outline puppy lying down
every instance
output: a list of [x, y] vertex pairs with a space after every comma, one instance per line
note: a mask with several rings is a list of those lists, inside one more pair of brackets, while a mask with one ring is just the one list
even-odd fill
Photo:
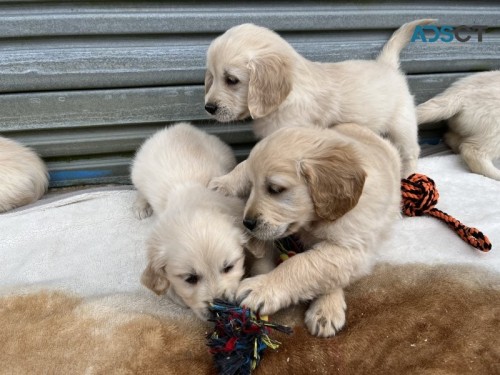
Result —
[[155, 213], [156, 219], [147, 246], [148, 264], [141, 278], [142, 283], [157, 294], [166, 293], [176, 302], [190, 307], [200, 319], [208, 318], [208, 304], [215, 298], [233, 299], [244, 270], [244, 247], [250, 245], [242, 224], [244, 204], [240, 199], [225, 196], [206, 187], [211, 178], [222, 175], [230, 171], [236, 163], [232, 150], [216, 137], [199, 130], [189, 124], [181, 123], [158, 132], [145, 142], [138, 152], [133, 163], [131, 175], [138, 194], [134, 209], [140, 219]]
[[46, 192], [48, 185], [48, 174], [45, 164], [36, 153], [24, 146], [12, 140], [0, 136], [0, 212], [2, 212], [31, 203], [39, 199]]
[[445, 135], [445, 142], [452, 148], [455, 153], [459, 153], [472, 171], [490, 178], [500, 181], [500, 171], [493, 165], [493, 160], [500, 158], [500, 71], [493, 71], [474, 74], [459, 80], [442, 93], [417, 107], [418, 123], [428, 123], [448, 119], [449, 130]]
[[251, 183], [251, 192], [245, 208], [244, 224], [253, 235], [262, 240], [273, 240], [297, 233], [307, 250], [294, 256], [282, 263], [269, 273], [242, 280], [237, 293], [237, 301], [264, 314], [272, 314], [281, 309], [301, 301], [312, 301], [305, 316], [305, 323], [312, 334], [325, 337], [334, 335], [345, 323], [345, 304], [343, 290], [349, 283], [370, 271], [376, 250], [391, 230], [391, 225], [400, 215], [400, 160], [397, 150], [388, 142], [366, 128], [353, 124], [342, 124], [331, 129], [297, 128], [281, 129], [259, 142], [252, 151], [247, 161], [248, 178]]

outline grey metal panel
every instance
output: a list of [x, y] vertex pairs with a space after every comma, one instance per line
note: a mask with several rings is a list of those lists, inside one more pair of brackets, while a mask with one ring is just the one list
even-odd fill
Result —
[[72, 91], [8, 94], [0, 95], [0, 131], [45, 129], [83, 127], [95, 127], [105, 125], [119, 125], [137, 123], [148, 123], [187, 120], [204, 119], [208, 118], [203, 108], [204, 89], [200, 86], [175, 86], [173, 87], [100, 90]]
[[73, 2], [59, 3], [41, 2], [35, 5], [28, 3], [15, 4], [11, 3], [0, 4], [0, 34], [4, 37], [13, 37], [49, 35], [146, 34], [216, 32], [221, 32], [234, 25], [245, 22], [252, 22], [279, 30], [341, 30], [395, 28], [408, 20], [420, 18], [434, 18], [445, 19], [451, 24], [482, 24], [493, 25], [498, 23], [500, 10], [494, 2], [464, 2], [443, 0], [438, 3], [425, 1], [389, 2], [362, 2], [349, 4], [330, 2], [274, 2], [270, 4], [261, 2], [205, 2], [201, 5], [193, 2], [162, 3], [149, 1], [123, 2], [110, 1], [77, 3]]
[[[0, 95], [0, 132], [35, 130], [40, 129], [63, 129], [83, 127], [87, 128], [91, 127], [96, 129], [102, 126], [118, 126], [122, 129], [127, 124], [153, 123], [173, 121], [209, 119], [203, 107], [204, 99], [204, 90], [202, 86], [179, 86], [175, 87], [126, 89], [73, 91], [12, 94]], [[414, 94], [417, 102], [421, 102], [444, 90], [456, 79], [465, 75], [464, 73], [447, 74], [415, 75], [408, 77], [411, 90]], [[88, 130], [88, 137], [93, 134]], [[54, 143], [59, 141], [55, 136]], [[233, 129], [237, 129], [237, 125], [233, 125]]]
[[2, 75], [0, 82], [0, 92], [11, 92], [114, 87], [142, 87], [202, 83], [204, 72], [206, 50], [210, 41], [209, 37], [192, 36], [188, 38], [157, 36], [116, 38], [104, 37], [98, 39], [70, 40], [63, 38], [54, 40], [18, 41], [0, 43], [0, 71]]
[[[22, 42], [0, 43], [0, 92], [13, 92], [124, 87], [134, 87], [197, 84], [204, 82], [205, 56], [211, 37], [193, 36], [188, 38], [184, 37], [110, 38], [88, 39], [74, 41], [65, 39]], [[500, 69], [500, 30], [485, 35], [482, 43], [410, 43], [401, 56], [403, 70], [409, 74]], [[325, 62], [336, 62], [351, 59], [374, 59], [391, 33], [370, 32], [286, 34], [284, 35], [300, 53], [311, 60]]]
[[[129, 153], [134, 151], [142, 144], [144, 140], [155, 132], [165, 127], [166, 124], [143, 124], [135, 125], [96, 128], [91, 131], [87, 128], [69, 129], [58, 129], [49, 131], [19, 132], [9, 133], [8, 136], [24, 144], [28, 144], [40, 154], [47, 158], [53, 157], [121, 153]], [[250, 144], [256, 141], [249, 122], [242, 122], [235, 127], [226, 124], [210, 123], [193, 123], [201, 129], [217, 136], [225, 142], [234, 146], [244, 144]]]

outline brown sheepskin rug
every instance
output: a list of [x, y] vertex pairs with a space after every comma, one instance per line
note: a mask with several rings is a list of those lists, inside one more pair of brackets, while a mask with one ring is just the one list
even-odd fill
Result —
[[[348, 309], [347, 325], [337, 336], [329, 339], [313, 338], [305, 329], [302, 322], [304, 307], [292, 308], [281, 312], [272, 317], [275, 321], [292, 325], [295, 331], [291, 336], [273, 332], [273, 337], [282, 343], [280, 349], [267, 351], [255, 375], [300, 374], [500, 374], [500, 281], [497, 275], [473, 268], [464, 267], [407, 265], [403, 266], [378, 266], [374, 273], [351, 286], [346, 293]], [[211, 327], [190, 317], [167, 319], [140, 312], [115, 309], [58, 292], [40, 292], [26, 295], [12, 295], [0, 298], [0, 374], [216, 374], [204, 338]]]

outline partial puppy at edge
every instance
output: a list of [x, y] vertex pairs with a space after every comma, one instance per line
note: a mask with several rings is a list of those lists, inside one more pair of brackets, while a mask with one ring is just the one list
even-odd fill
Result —
[[377, 250], [391, 231], [391, 226], [400, 216], [400, 159], [397, 151], [392, 144], [364, 127], [353, 124], [343, 124], [330, 129], [308, 128], [301, 127], [281, 129], [260, 141], [251, 152], [247, 161], [248, 175], [252, 188], [245, 209], [244, 224], [253, 236], [266, 241], [283, 238], [291, 234], [297, 234], [307, 250], [288, 259], [266, 274], [244, 279], [238, 289], [237, 298], [242, 304], [263, 314], [272, 314], [279, 310], [302, 301], [311, 301], [304, 320], [308, 329], [314, 335], [325, 337], [332, 336], [344, 326], [346, 306], [343, 291], [351, 282], [370, 272]]
[[500, 170], [495, 167], [493, 161], [500, 158], [500, 71], [493, 71], [473, 74], [457, 81], [442, 93], [422, 104], [417, 107], [418, 124], [447, 120], [448, 126], [448, 131], [445, 135], [445, 141], [455, 153], [460, 154], [472, 172], [500, 181]]
[[139, 193], [133, 208], [138, 218], [144, 218], [154, 213], [153, 227], [147, 243], [148, 264], [141, 277], [142, 284], [159, 295], [165, 293], [178, 304], [189, 307], [201, 319], [206, 320], [209, 315], [208, 306], [215, 298], [234, 299], [235, 292], [244, 273], [245, 249], [258, 258], [267, 255], [265, 244], [249, 236], [244, 229], [242, 223], [244, 204], [239, 198], [225, 196], [206, 187], [210, 179], [227, 173], [234, 167], [236, 161], [231, 149], [215, 136], [206, 133], [189, 124], [181, 123], [159, 131], [146, 141], [138, 151], [132, 166], [131, 178]]
[[[432, 18], [405, 23], [391, 37], [376, 60], [352, 60], [335, 63], [320, 63], [307, 60], [279, 35], [269, 29], [251, 24], [244, 24], [231, 28], [212, 42], [207, 53], [207, 67], [205, 79], [205, 109], [221, 123], [252, 118], [254, 133], [261, 139], [281, 128], [300, 126], [326, 128], [342, 123], [354, 122], [366, 127], [377, 133], [388, 137], [398, 149], [402, 159], [401, 177], [405, 178], [416, 171], [420, 150], [417, 133], [417, 124], [414, 101], [408, 87], [405, 75], [399, 69], [399, 54], [410, 40], [416, 26], [435, 22]], [[244, 196], [249, 185], [244, 182], [244, 161], [228, 176], [214, 179], [210, 186], [227, 194]]]
[[4, 212], [36, 201], [42, 197], [47, 190], [48, 186], [48, 172], [45, 164], [39, 156], [32, 150], [8, 138], [0, 137], [0, 212]]

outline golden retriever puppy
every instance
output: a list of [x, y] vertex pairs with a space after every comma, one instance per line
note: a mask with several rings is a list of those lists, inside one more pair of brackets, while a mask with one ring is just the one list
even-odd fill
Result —
[[240, 281], [244, 273], [244, 248], [248, 239], [239, 223], [243, 213], [243, 203], [238, 199], [223, 199], [220, 194], [204, 187], [193, 184], [174, 189], [169, 197], [168, 207], [159, 216], [154, 224], [147, 246], [149, 262], [141, 278], [141, 283], [159, 295], [168, 292], [168, 296], [177, 303], [189, 307], [201, 319], [206, 320], [209, 316], [208, 305], [216, 298], [233, 300]]
[[272, 314], [281, 309], [301, 301], [312, 301], [305, 316], [305, 323], [312, 334], [324, 337], [333, 336], [345, 323], [345, 304], [343, 290], [353, 280], [369, 273], [377, 249], [384, 238], [391, 230], [391, 225], [400, 215], [400, 161], [397, 150], [388, 142], [366, 128], [353, 124], [342, 124], [328, 130], [302, 127], [281, 129], [258, 143], [252, 151], [247, 162], [249, 178], [252, 184], [251, 192], [245, 208], [244, 224], [252, 235], [262, 240], [273, 240], [297, 233], [307, 250], [294, 256], [282, 263], [269, 273], [245, 279], [241, 283], [237, 293], [237, 301], [264, 314]]
[[12, 140], [0, 136], [0, 213], [11, 209], [31, 203], [39, 199], [46, 192], [48, 185], [48, 173], [45, 164], [37, 154], [28, 148]]
[[442, 93], [422, 104], [417, 107], [418, 120], [419, 124], [444, 120], [448, 120], [449, 131], [445, 135], [445, 141], [455, 152], [460, 154], [472, 172], [500, 181], [500, 170], [494, 166], [493, 160], [500, 158], [500, 71], [493, 71], [474, 74], [459, 80]]
[[188, 123], [179, 123], [173, 126], [168, 127], [156, 133], [145, 142], [138, 151], [133, 162], [131, 173], [131, 178], [134, 185], [138, 190], [138, 194], [134, 209], [136, 216], [141, 219], [150, 216], [154, 211], [160, 214], [166, 207], [172, 190], [179, 185], [193, 183], [205, 188], [212, 177], [224, 175], [232, 170], [236, 164], [236, 160], [230, 147], [224, 143], [217, 137], [200, 130]]
[[156, 217], [150, 237], [147, 242], [148, 264], [141, 278], [142, 283], [157, 294], [167, 293], [176, 303], [190, 307], [200, 319], [208, 319], [208, 305], [215, 298], [233, 299], [237, 288], [244, 273], [244, 247], [263, 256], [264, 247], [258, 248], [259, 241], [249, 238], [242, 225], [244, 203], [238, 198], [225, 196], [206, 187], [210, 179], [228, 172], [237, 163], [230, 148], [215, 136], [206, 133], [188, 124], [181, 123], [158, 132], [145, 142], [136, 155], [131, 172], [132, 180], [139, 193], [134, 208], [138, 217], [143, 218], [155, 212]]
[[[254, 132], [260, 139], [283, 127], [305, 126], [327, 128], [340, 123], [354, 122], [367, 127], [379, 134], [385, 135], [398, 147], [403, 163], [401, 176], [406, 177], [415, 171], [420, 150], [417, 134], [417, 125], [414, 102], [409, 90], [405, 76], [399, 69], [399, 54], [410, 40], [416, 26], [432, 23], [436, 20], [424, 19], [405, 24], [394, 33], [375, 61], [353, 60], [336, 63], [320, 63], [307, 60], [294, 50], [292, 46], [276, 33], [266, 28], [250, 24], [244, 24], [231, 28], [212, 42], [207, 53], [207, 67], [205, 81], [205, 109], [219, 121], [226, 122], [252, 117]], [[238, 183], [236, 176], [216, 179], [212, 186], [232, 195]], [[233, 174], [239, 174], [239, 167]]]

